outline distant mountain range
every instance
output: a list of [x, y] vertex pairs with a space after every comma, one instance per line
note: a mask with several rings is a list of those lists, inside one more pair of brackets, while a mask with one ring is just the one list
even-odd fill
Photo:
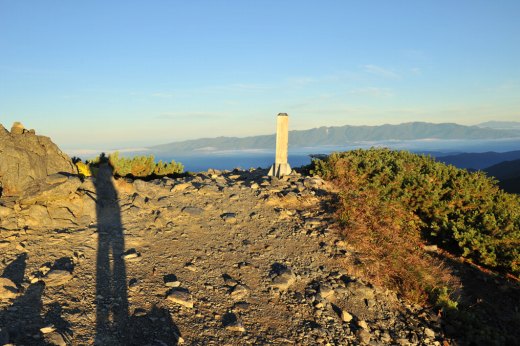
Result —
[[[520, 138], [520, 129], [496, 129], [488, 127], [459, 125], [452, 123], [443, 123], [437, 124], [421, 122], [412, 122], [397, 125], [363, 126], [357, 126], [323, 127], [306, 130], [290, 131], [289, 136], [289, 147], [294, 148], [346, 145], [350, 143], [372, 141], [407, 140], [434, 139], [459, 140]], [[236, 137], [228, 137], [206, 138], [176, 142], [150, 147], [151, 152], [159, 154], [164, 153], [185, 155], [206, 154], [217, 151], [238, 150], [250, 150], [269, 149], [274, 150], [275, 142], [275, 134], [240, 138]]]
[[459, 168], [482, 170], [487, 168], [505, 161], [520, 160], [520, 150], [517, 151], [513, 151], [501, 153], [495, 152], [473, 153], [463, 153], [454, 155], [442, 156], [437, 156], [436, 160], [447, 164], [451, 164]]
[[520, 122], [510, 121], [490, 121], [482, 123], [476, 125], [476, 126], [484, 128], [488, 128], [504, 130], [520, 130]]

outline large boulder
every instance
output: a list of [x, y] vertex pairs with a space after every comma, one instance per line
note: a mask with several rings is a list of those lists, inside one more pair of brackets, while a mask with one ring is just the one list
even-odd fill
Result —
[[24, 129], [22, 125], [15, 123], [11, 132], [7, 131], [0, 123], [0, 195], [5, 196], [21, 196], [30, 187], [45, 181], [47, 177], [55, 173], [70, 174], [77, 174], [76, 166], [72, 163], [71, 159], [58, 148], [48, 137], [36, 135], [33, 130], [29, 131]]

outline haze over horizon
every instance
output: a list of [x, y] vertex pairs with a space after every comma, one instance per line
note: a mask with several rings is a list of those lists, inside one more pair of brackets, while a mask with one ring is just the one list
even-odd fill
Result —
[[7, 127], [14, 121], [21, 121], [28, 127], [48, 136], [64, 148], [138, 147], [204, 137], [261, 135], [274, 133], [276, 113], [288, 112], [292, 131], [324, 126], [396, 124], [417, 121], [471, 125], [492, 120], [511, 121], [520, 120], [520, 52], [520, 23], [515, 16], [520, 10], [520, 2], [511, 0], [498, 3], [482, 1], [430, 1], [422, 3], [369, 1], [361, 3], [330, 1], [318, 4], [297, 1], [260, 3], [229, 1], [224, 5], [209, 1], [190, 3], [120, 1], [79, 3], [0, 0], [0, 123]]

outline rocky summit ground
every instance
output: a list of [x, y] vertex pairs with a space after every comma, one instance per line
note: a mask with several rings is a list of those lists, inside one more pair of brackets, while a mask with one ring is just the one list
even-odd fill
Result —
[[[89, 178], [82, 182], [75, 177], [51, 177], [51, 186], [16, 201], [4, 197], [0, 211], [0, 273], [0, 344], [35, 345], [353, 345], [361, 344], [440, 345], [443, 341], [439, 321], [431, 312], [405, 304], [391, 292], [385, 292], [346, 274], [346, 245], [332, 228], [331, 212], [327, 209], [328, 185], [320, 179], [296, 174], [279, 179], [267, 177], [265, 170], [221, 172], [212, 171], [176, 179], [166, 178], [149, 181], [114, 180], [106, 167], [100, 170], [97, 179]], [[63, 194], [49, 194], [53, 189]]]

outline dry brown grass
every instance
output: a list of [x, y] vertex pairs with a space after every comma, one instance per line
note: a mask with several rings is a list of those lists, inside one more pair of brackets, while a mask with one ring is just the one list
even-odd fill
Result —
[[368, 187], [364, 182], [364, 177], [353, 174], [346, 169], [347, 164], [341, 160], [335, 167], [338, 171], [337, 178], [334, 182], [340, 193], [340, 206], [338, 210], [338, 216], [341, 221], [340, 230], [349, 244], [355, 251], [357, 265], [354, 271], [376, 285], [397, 291], [404, 298], [417, 303], [425, 303], [431, 293], [444, 287], [457, 287], [457, 281], [451, 274], [448, 268], [438, 259], [433, 257], [423, 250], [423, 246], [418, 225], [419, 219], [399, 202], [391, 200], [384, 200], [375, 188]]

